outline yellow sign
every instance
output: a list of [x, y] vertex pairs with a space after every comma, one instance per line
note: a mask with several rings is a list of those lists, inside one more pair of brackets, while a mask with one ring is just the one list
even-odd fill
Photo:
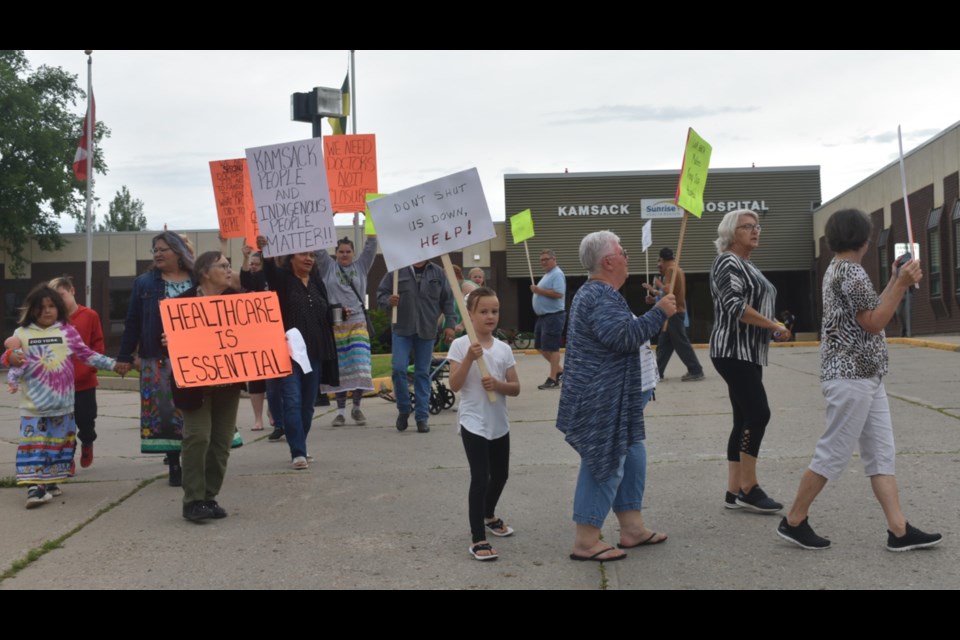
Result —
[[532, 214], [529, 208], [510, 217], [511, 231], [513, 238], [514, 244], [518, 244], [534, 237], [534, 227], [532, 219]]
[[379, 198], [387, 194], [373, 193], [366, 193], [365, 197], [367, 204], [365, 211], [364, 231], [365, 235], [375, 235], [376, 233], [373, 221], [369, 209], [369, 202]]
[[708, 168], [712, 150], [711, 145], [701, 138], [693, 129], [689, 128], [680, 179], [678, 183], [676, 195], [676, 205], [700, 219], [704, 208], [703, 196], [708, 173]]

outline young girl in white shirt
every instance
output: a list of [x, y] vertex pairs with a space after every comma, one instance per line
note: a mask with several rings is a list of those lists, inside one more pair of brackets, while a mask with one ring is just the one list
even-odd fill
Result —
[[[508, 478], [509, 448], [509, 425], [505, 396], [518, 396], [520, 387], [511, 347], [493, 337], [499, 321], [499, 301], [492, 289], [481, 287], [471, 292], [467, 302], [469, 315], [475, 329], [478, 342], [470, 344], [468, 336], [462, 336], [452, 342], [448, 355], [451, 366], [449, 382], [452, 390], [461, 392], [458, 414], [459, 430], [470, 467], [471, 479], [468, 501], [472, 543], [468, 550], [475, 559], [481, 561], [497, 560], [498, 554], [486, 540], [486, 533], [501, 537], [511, 536], [514, 530], [495, 515], [496, 506]], [[483, 377], [474, 362], [482, 356], [491, 375]], [[495, 402], [490, 402], [487, 391], [495, 392]]]

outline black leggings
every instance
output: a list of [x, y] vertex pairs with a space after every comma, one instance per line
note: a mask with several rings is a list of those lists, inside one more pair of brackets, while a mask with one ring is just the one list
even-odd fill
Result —
[[484, 518], [494, 518], [497, 504], [508, 478], [509, 452], [510, 447], [509, 433], [493, 441], [471, 433], [461, 425], [460, 432], [470, 468], [471, 478], [468, 500], [469, 520], [473, 543], [486, 539]]
[[727, 459], [732, 462], [739, 462], [741, 452], [758, 458], [760, 447], [771, 413], [762, 380], [762, 366], [751, 362], [728, 358], [711, 358], [715, 368], [727, 384], [733, 412], [733, 428], [728, 442]]

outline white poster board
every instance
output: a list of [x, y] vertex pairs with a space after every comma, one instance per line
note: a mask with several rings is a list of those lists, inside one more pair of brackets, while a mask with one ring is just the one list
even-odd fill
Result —
[[482, 242], [496, 237], [477, 169], [473, 168], [400, 191], [368, 202], [368, 207], [374, 223], [388, 271], [392, 271]]
[[321, 140], [312, 138], [304, 140], [246, 149], [246, 153], [260, 234], [267, 238], [268, 244], [263, 249], [264, 256], [268, 257], [320, 250], [336, 245], [336, 235]]
[[648, 220], [642, 227], [642, 251], [646, 253], [648, 249], [652, 244], [652, 220]]

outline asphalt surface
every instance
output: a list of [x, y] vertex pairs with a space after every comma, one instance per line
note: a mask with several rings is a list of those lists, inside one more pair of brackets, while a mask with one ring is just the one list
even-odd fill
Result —
[[[266, 432], [253, 432], [249, 400], [241, 399], [240, 426], [246, 444], [233, 452], [220, 502], [230, 513], [227, 519], [195, 524], [180, 518], [182, 490], [169, 487], [160, 457], [139, 454], [137, 392], [101, 388], [95, 463], [64, 486], [64, 495], [34, 510], [25, 510], [25, 487], [0, 488], [0, 575], [0, 589], [375, 589], [822, 589], [960, 589], [960, 357], [958, 336], [940, 336], [932, 343], [890, 344], [891, 372], [886, 382], [898, 445], [898, 479], [904, 511], [912, 524], [946, 536], [937, 548], [898, 554], [885, 551], [886, 524], [856, 457], [840, 482], [830, 484], [814, 505], [809, 521], [834, 544], [828, 551], [807, 552], [783, 542], [774, 532], [780, 517], [725, 511], [726, 444], [731, 420], [726, 388], [703, 350], [697, 350], [708, 376], [701, 382], [681, 382], [682, 364], [674, 357], [647, 413], [648, 474], [644, 513], [648, 525], [669, 535], [667, 543], [630, 551], [626, 560], [614, 563], [574, 563], [568, 559], [573, 539], [571, 505], [579, 458], [554, 427], [559, 393], [535, 388], [546, 378], [547, 363], [537, 355], [517, 355], [522, 394], [511, 400], [511, 476], [497, 512], [517, 531], [513, 537], [492, 540], [501, 557], [497, 562], [478, 563], [466, 553], [470, 542], [466, 503], [469, 474], [451, 410], [432, 417], [430, 434], [395, 431], [396, 406], [376, 397], [363, 400], [368, 425], [332, 428], [333, 409], [318, 408], [308, 443], [315, 462], [308, 471], [293, 471], [286, 443], [267, 443]], [[774, 348], [763, 378], [774, 414], [761, 450], [760, 480], [767, 493], [789, 505], [825, 422], [816, 346]], [[16, 396], [0, 395], [0, 477], [13, 477], [18, 421]], [[604, 529], [604, 540], [617, 542], [617, 521], [611, 514]]]

